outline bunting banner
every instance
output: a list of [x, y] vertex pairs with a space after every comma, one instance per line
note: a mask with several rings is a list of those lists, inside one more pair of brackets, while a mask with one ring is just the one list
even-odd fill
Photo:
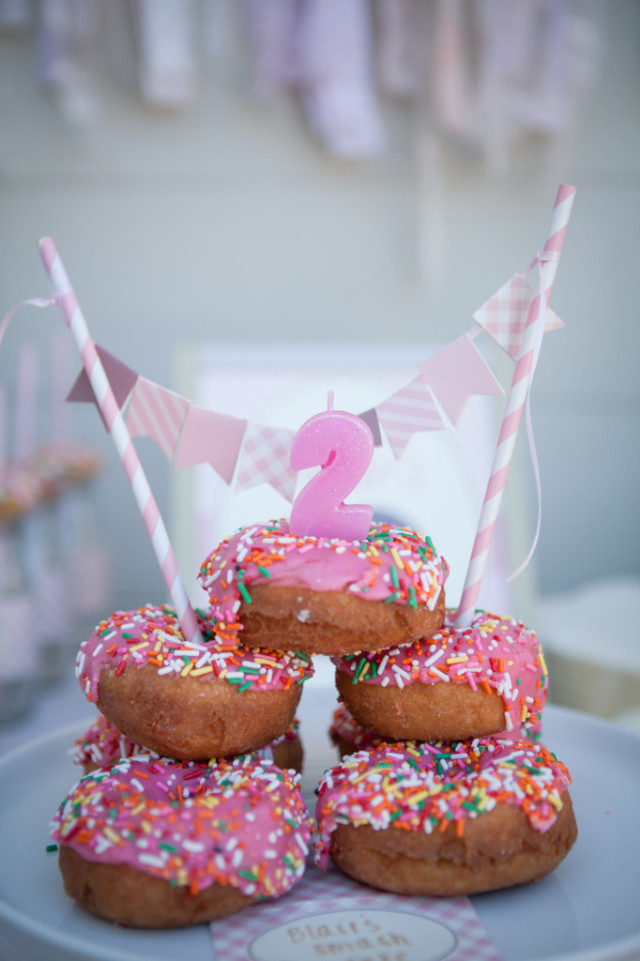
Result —
[[178, 444], [182, 428], [190, 403], [184, 397], [141, 376], [139, 376], [134, 387], [125, 421], [131, 437], [150, 436], [156, 441], [168, 459], [172, 459]]
[[297, 477], [297, 472], [290, 468], [290, 454], [291, 444], [296, 431], [257, 424], [249, 422], [246, 431], [238, 462], [238, 471], [235, 488], [238, 492], [257, 486], [261, 483], [268, 483], [291, 503], [294, 497]]
[[438, 409], [431, 391], [419, 375], [376, 407], [378, 418], [396, 459], [400, 458], [414, 433], [444, 429], [446, 425]]
[[206, 409], [192, 404], [186, 414], [179, 450], [173, 468], [179, 470], [202, 463], [208, 463], [227, 484], [231, 485], [248, 421]]
[[[238, 492], [262, 483], [268, 483], [289, 501], [293, 500], [297, 474], [289, 467], [289, 451], [294, 432], [287, 429], [263, 425], [197, 406], [184, 397], [140, 375], [102, 347], [97, 347], [119, 408], [123, 408], [129, 400], [125, 421], [131, 437], [151, 436], [169, 459], [174, 458], [174, 469], [179, 470], [201, 463], [208, 463], [224, 482], [235, 487]], [[474, 394], [503, 394], [502, 388], [472, 340], [480, 328], [476, 327], [442, 349], [421, 365], [418, 375], [380, 403], [359, 415], [371, 428], [375, 447], [383, 447], [383, 432], [396, 460], [402, 456], [414, 433], [445, 429], [457, 424], [468, 397]], [[94, 403], [99, 410], [89, 379], [83, 369], [66, 398], [70, 401]]]
[[[241, 492], [266, 482], [288, 500], [293, 501], [297, 475], [289, 466], [289, 451], [294, 432], [287, 429], [259, 424], [194, 405], [186, 398], [142, 376], [103, 348], [97, 347], [120, 410], [130, 400], [125, 420], [132, 437], [151, 436], [178, 470], [207, 462], [224, 482]], [[394, 393], [359, 415], [371, 429], [376, 447], [383, 447], [383, 434], [395, 458], [399, 460], [415, 433], [447, 429], [457, 425], [468, 398], [475, 394], [502, 395], [504, 391], [473, 341], [482, 326], [510, 355], [518, 343], [520, 315], [527, 307], [532, 292], [521, 274], [517, 274], [473, 316], [479, 324], [441, 349], [418, 368], [419, 373]], [[72, 402], [91, 401], [99, 408], [86, 372], [82, 371], [66, 398]], [[548, 330], [565, 325], [550, 311], [551, 318]]]
[[504, 391], [475, 345], [470, 334], [465, 333], [428, 359], [420, 368], [422, 378], [437, 398], [439, 403], [453, 424], [457, 424], [465, 404], [471, 395], [503, 395]]
[[[536, 260], [523, 271], [515, 274], [504, 284], [473, 314], [473, 318], [498, 344], [514, 361], [518, 359], [523, 332], [526, 325], [529, 307], [534, 296], [533, 291], [526, 278], [535, 265]], [[548, 306], [546, 311], [545, 332], [563, 328], [565, 324]]]

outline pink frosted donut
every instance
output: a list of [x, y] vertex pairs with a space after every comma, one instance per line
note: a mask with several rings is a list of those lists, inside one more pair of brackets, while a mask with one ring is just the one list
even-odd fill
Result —
[[338, 654], [362, 650], [375, 650], [434, 634], [444, 621], [444, 585], [449, 569], [430, 541], [408, 528], [400, 528], [381, 523], [374, 524], [363, 541], [348, 541], [311, 536], [295, 536], [284, 519], [244, 528], [218, 546], [203, 563], [198, 579], [211, 600], [211, 614], [223, 636], [236, 637], [241, 630], [244, 643], [281, 647], [285, 642], [306, 653]]
[[60, 488], [67, 484], [75, 484], [86, 483], [94, 478], [99, 472], [101, 468], [101, 458], [93, 448], [77, 443], [51, 443], [40, 448], [37, 453], [36, 463], [44, 482], [52, 496], [59, 492]]
[[505, 739], [478, 738], [462, 742], [406, 743], [386, 744], [350, 755], [342, 763], [326, 772], [319, 786], [316, 813], [318, 831], [315, 846], [316, 863], [325, 870], [331, 859], [341, 870], [363, 883], [398, 893], [439, 896], [470, 894], [533, 881], [555, 869], [574, 843], [578, 834], [568, 789], [571, 780], [567, 768], [541, 745]]
[[245, 756], [208, 765], [160, 760], [148, 754], [122, 759], [81, 779], [62, 803], [52, 825], [52, 840], [59, 845], [59, 863], [67, 894], [97, 916], [135, 927], [177, 927], [228, 915], [260, 899], [280, 897], [302, 877], [311, 834], [308, 816], [299, 789], [299, 777], [276, 767], [273, 763]]
[[0, 470], [0, 520], [13, 520], [22, 516], [35, 509], [44, 497], [44, 486], [39, 474], [33, 469], [14, 464], [9, 464]]
[[255, 752], [283, 734], [292, 722], [304, 682], [314, 673], [310, 658], [302, 653], [252, 649], [217, 636], [211, 621], [197, 611], [203, 642], [186, 642], [173, 609], [149, 606], [132, 611], [117, 611], [99, 625], [90, 639], [81, 645], [76, 662], [76, 676], [87, 698], [124, 734], [162, 756], [188, 760], [198, 760]]
[[379, 652], [335, 658], [337, 687], [342, 700], [358, 723], [386, 739], [401, 740], [452, 740], [496, 734], [516, 735], [522, 728], [527, 736], [532, 736], [539, 727], [547, 693], [548, 677], [543, 654], [536, 636], [515, 619], [477, 611], [470, 629], [454, 628], [455, 611], [447, 611], [446, 627], [429, 639]]
[[[74, 763], [82, 767], [85, 774], [123, 758], [127, 758], [147, 751], [140, 743], [126, 736], [104, 716], [99, 714], [82, 736], [75, 741], [72, 753]], [[272, 741], [259, 752], [262, 759], [273, 760], [278, 767], [286, 769], [292, 768], [300, 774], [302, 767], [302, 748], [299, 736], [299, 722], [295, 717], [292, 723], [284, 734]]]

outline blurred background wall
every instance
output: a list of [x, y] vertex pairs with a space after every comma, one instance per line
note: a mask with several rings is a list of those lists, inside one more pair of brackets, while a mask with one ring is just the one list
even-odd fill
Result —
[[[541, 593], [567, 590], [606, 576], [640, 574], [639, 331], [636, 309], [640, 208], [640, 3], [624, 0], [536, 5], [566, 17], [550, 38], [562, 37], [564, 55], [545, 65], [550, 45], [533, 46], [541, 116], [524, 115], [532, 99], [515, 96], [496, 117], [499, 70], [452, 117], [446, 95], [455, 95], [456, 77], [437, 97], [437, 28], [455, 40], [456, 17], [470, 14], [464, 3], [418, 3], [429, 16], [416, 35], [430, 55], [408, 82], [374, 58], [363, 104], [361, 80], [370, 68], [349, 54], [364, 47], [341, 33], [330, 35], [329, 70], [353, 92], [353, 63], [362, 70], [344, 115], [358, 126], [358, 137], [340, 139], [340, 113], [328, 133], [312, 110], [310, 87], [289, 87], [273, 64], [274, 41], [251, 41], [251, 3], [183, 2], [164, 61], [153, 42], [150, 4], [111, 0], [91, 6], [96, 20], [83, 23], [73, 5], [5, 2], [0, 47], [0, 314], [24, 298], [49, 294], [36, 246], [37, 238], [51, 234], [67, 267], [94, 339], [144, 375], [166, 386], [176, 385], [178, 356], [186, 344], [244, 341], [251, 346], [295, 342], [432, 342], [452, 339], [471, 327], [473, 311], [544, 244], [557, 183], [573, 183], [579, 188], [551, 303], [568, 328], [545, 339], [531, 400], [543, 488], [543, 522], [535, 569]], [[100, 527], [114, 561], [113, 606], [130, 607], [164, 598], [166, 592], [123, 471], [93, 409], [74, 409], [74, 435], [102, 451], [105, 467], [96, 488]], [[62, 325], [58, 312], [23, 308], [0, 349], [0, 376], [14, 404], [17, 350], [26, 339], [42, 347], [42, 431], [47, 432], [46, 388], [52, 329]], [[160, 507], [171, 527], [171, 466], [149, 440], [136, 442]], [[489, 42], [501, 4], [476, 4], [486, 17], [484, 42], [469, 45], [469, 67]], [[381, 4], [371, 6], [372, 29], [383, 32]], [[37, 20], [47, 8], [52, 19], [46, 31]], [[59, 27], [71, 11], [76, 31]]]

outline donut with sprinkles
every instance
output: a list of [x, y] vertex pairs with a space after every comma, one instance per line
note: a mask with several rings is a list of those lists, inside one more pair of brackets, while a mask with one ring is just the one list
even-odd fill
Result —
[[282, 896], [303, 876], [312, 829], [299, 789], [299, 776], [279, 769], [274, 763], [246, 756], [205, 764], [162, 760], [148, 754], [119, 760], [82, 778], [60, 805], [52, 826], [52, 840], [59, 848], [59, 864], [66, 893], [94, 915], [124, 925], [143, 928], [168, 928], [208, 921], [231, 914], [257, 901]]
[[198, 578], [211, 603], [211, 614], [221, 635], [232, 639], [240, 635], [245, 643], [267, 645], [276, 649], [286, 641], [297, 650], [312, 654], [343, 654], [366, 650], [371, 651], [433, 635], [443, 623], [445, 606], [444, 584], [449, 571], [446, 562], [437, 552], [431, 540], [408, 528], [395, 527], [385, 523], [375, 523], [362, 541], [347, 541], [309, 535], [297, 536], [285, 519], [243, 528], [221, 544], [203, 561]]
[[203, 643], [186, 642], [174, 611], [167, 607], [147, 606], [136, 610], [116, 612], [100, 623], [90, 638], [81, 645], [76, 661], [76, 676], [86, 697], [125, 735], [162, 756], [184, 760], [199, 760], [255, 752], [284, 734], [292, 722], [301, 695], [302, 685], [313, 673], [312, 661], [306, 654], [250, 648], [219, 636], [211, 620], [198, 610], [197, 615]]
[[[328, 733], [331, 741], [337, 750], [340, 759], [361, 750], [367, 750], [380, 746], [386, 739], [359, 724], [353, 717], [344, 703], [339, 703], [332, 716]], [[514, 739], [527, 738], [527, 733], [522, 727], [518, 727], [516, 731], [512, 732]], [[536, 741], [540, 735], [536, 733], [535, 737]]]
[[448, 610], [444, 628], [432, 637], [404, 646], [396, 646], [383, 651], [334, 658], [337, 688], [341, 699], [357, 722], [383, 738], [395, 740], [459, 740], [470, 737], [492, 735], [532, 737], [539, 731], [548, 685], [548, 675], [542, 650], [535, 634], [514, 618], [477, 611], [470, 628], [455, 628], [455, 610]]
[[374, 887], [406, 895], [452, 896], [473, 894], [534, 881], [554, 870], [567, 855], [578, 834], [569, 792], [570, 776], [566, 767], [544, 747], [527, 741], [492, 738], [477, 738], [460, 742], [399, 742], [357, 752], [326, 772], [317, 790], [315, 855], [318, 866], [325, 870], [331, 861], [347, 875]]
[[[127, 737], [103, 715], [98, 714], [94, 721], [80, 738], [76, 739], [71, 752], [74, 763], [81, 767], [85, 775], [97, 769], [120, 759], [148, 752], [140, 743]], [[299, 734], [299, 721], [296, 717], [283, 735], [275, 739], [259, 752], [261, 757], [271, 760], [280, 768], [294, 770], [298, 773], [302, 773], [303, 757], [303, 749]]]

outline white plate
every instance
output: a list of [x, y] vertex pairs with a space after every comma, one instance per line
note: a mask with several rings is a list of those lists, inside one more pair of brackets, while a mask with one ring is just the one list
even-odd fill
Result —
[[[471, 898], [472, 904], [505, 961], [610, 961], [640, 957], [640, 833], [638, 823], [640, 788], [640, 737], [589, 716], [549, 706], [545, 715], [545, 742], [570, 767], [574, 780], [572, 794], [580, 835], [572, 852], [553, 875], [533, 885]], [[207, 925], [175, 931], [152, 932], [123, 929], [91, 917], [64, 895], [55, 855], [45, 854], [50, 819], [77, 775], [67, 753], [74, 737], [82, 731], [76, 724], [35, 741], [0, 759], [0, 957], [33, 961], [163, 961], [212, 961], [213, 949]], [[306, 753], [305, 793], [311, 793], [318, 772], [336, 761], [326, 738], [327, 720], [335, 700], [335, 692], [318, 692], [301, 703], [301, 730]]]

